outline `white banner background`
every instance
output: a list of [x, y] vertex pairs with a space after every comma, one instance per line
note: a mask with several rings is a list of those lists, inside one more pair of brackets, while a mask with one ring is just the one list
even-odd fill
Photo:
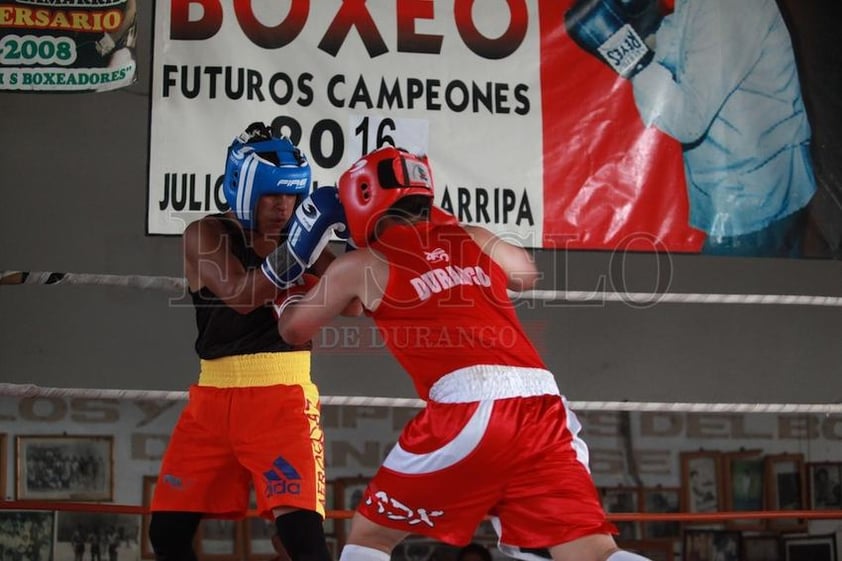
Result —
[[[438, 203], [462, 213], [463, 221], [485, 225], [495, 232], [515, 235], [525, 246], [540, 247], [543, 224], [541, 118], [537, 0], [526, 1], [529, 16], [524, 37], [511, 54], [495, 60], [473, 53], [456, 24], [456, 1], [360, 3], [368, 10], [387, 51], [371, 57], [357, 28], [352, 26], [346, 36], [331, 34], [331, 40], [340, 41], [335, 57], [319, 46], [344, 4], [338, 0], [312, 1], [301, 33], [282, 47], [267, 49], [253, 43], [242, 28], [231, 2], [189, 2], [189, 22], [210, 21], [214, 9], [222, 9], [221, 27], [207, 39], [173, 40], [173, 6], [184, 2], [161, 2], [156, 8], [147, 227], [150, 234], [180, 234], [188, 223], [206, 213], [218, 211], [222, 196], [215, 186], [224, 171], [225, 150], [232, 139], [252, 121], [272, 122], [276, 117], [290, 117], [302, 126], [300, 145], [311, 159], [316, 185], [333, 184], [348, 165], [374, 146], [379, 132], [390, 135], [398, 146], [430, 154]], [[472, 20], [476, 30], [490, 42], [501, 37], [516, 24], [506, 0], [487, 0], [472, 4]], [[242, 2], [237, 9], [251, 10], [262, 25], [272, 28], [286, 21], [297, 1]], [[399, 52], [399, 45], [411, 33], [441, 37], [440, 52]], [[326, 120], [341, 126], [343, 147], [337, 146], [329, 134], [317, 135]], [[378, 102], [382, 83], [391, 93], [400, 89], [401, 105]], [[487, 106], [477, 99], [474, 89], [490, 93]], [[423, 94], [409, 104], [409, 89], [421, 87]], [[243, 95], [226, 94], [226, 75], [229, 90], [236, 91], [251, 81]], [[337, 152], [336, 163], [323, 157]], [[454, 106], [468, 101], [464, 111]]]

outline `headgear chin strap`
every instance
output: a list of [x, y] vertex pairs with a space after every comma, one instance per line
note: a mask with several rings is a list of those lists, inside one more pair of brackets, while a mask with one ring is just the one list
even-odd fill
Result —
[[[311, 169], [305, 155], [286, 137], [275, 138], [262, 134], [254, 134], [254, 124], [236, 138], [228, 148], [223, 187], [223, 193], [230, 207], [245, 229], [256, 229], [256, 210], [258, 202], [262, 196], [280, 194], [305, 195], [310, 191]], [[277, 159], [278, 165], [265, 158], [266, 154], [273, 154]]]

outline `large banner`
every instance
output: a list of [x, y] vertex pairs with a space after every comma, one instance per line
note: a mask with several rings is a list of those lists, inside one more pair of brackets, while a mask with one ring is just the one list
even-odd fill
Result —
[[[430, 155], [438, 204], [468, 223], [481, 225], [531, 248], [654, 251], [760, 256], [805, 256], [811, 202], [817, 193], [814, 134], [801, 88], [793, 41], [783, 11], [774, 0], [538, 0], [411, 0], [396, 2], [341, 0], [265, 2], [206, 0], [169, 0], [158, 4], [155, 17], [147, 229], [149, 234], [180, 234], [187, 223], [205, 214], [227, 209], [221, 187], [226, 147], [252, 121], [263, 121], [292, 138], [310, 157], [316, 185], [331, 184], [360, 155], [387, 143]], [[824, 214], [825, 227], [837, 223], [838, 208]]]
[[0, 90], [13, 90], [59, 92], [107, 91], [133, 84], [136, 79], [135, 45], [136, 39], [136, 0], [0, 0]]

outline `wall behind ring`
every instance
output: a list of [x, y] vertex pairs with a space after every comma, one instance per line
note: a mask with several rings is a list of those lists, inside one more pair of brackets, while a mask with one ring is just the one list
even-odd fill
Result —
[[[575, 400], [789, 402], [842, 402], [839, 343], [842, 315], [837, 308], [741, 305], [660, 304], [643, 309], [619, 303], [565, 305], [521, 302], [518, 312], [558, 379], [563, 392]], [[0, 92], [0, 164], [4, 215], [0, 223], [0, 269], [182, 276], [181, 238], [145, 236], [147, 159], [152, 9], [138, 10], [138, 83], [111, 93], [60, 95]], [[190, 301], [162, 292], [90, 286], [18, 286], [0, 287], [0, 382], [32, 383], [44, 386], [181, 390], [195, 380], [198, 364], [192, 348], [195, 331]], [[613, 254], [606, 252], [565, 252], [538, 250], [535, 257], [547, 276], [540, 289], [607, 290], [816, 295], [842, 296], [842, 264], [838, 261], [722, 258], [688, 255]], [[326, 329], [317, 341], [313, 373], [324, 395], [413, 396], [412, 386], [393, 359], [372, 338], [369, 320], [342, 320]]]

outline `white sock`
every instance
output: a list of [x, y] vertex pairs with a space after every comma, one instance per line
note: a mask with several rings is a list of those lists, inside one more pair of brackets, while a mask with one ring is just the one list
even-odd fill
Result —
[[[379, 550], [363, 546], [351, 544], [348, 544], [344, 546], [340, 555], [339, 561], [390, 561], [390, 554]], [[620, 561], [624, 561], [622, 558]]]
[[622, 550], [614, 553], [608, 557], [606, 561], [651, 561], [650, 559], [628, 551], [622, 551]]

